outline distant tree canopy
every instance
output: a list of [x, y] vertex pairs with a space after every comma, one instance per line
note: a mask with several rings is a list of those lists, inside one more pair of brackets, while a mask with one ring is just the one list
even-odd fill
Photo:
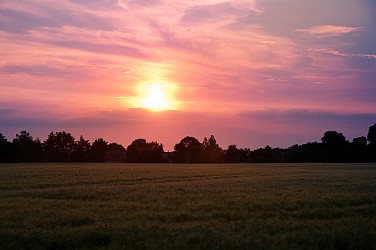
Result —
[[91, 151], [91, 145], [89, 141], [90, 140], [85, 140], [83, 136], [81, 135], [79, 140], [75, 142], [73, 154], [73, 160], [79, 162], [85, 162], [89, 161], [89, 159]]
[[109, 144], [102, 138], [96, 139], [92, 144], [81, 135], [78, 141], [68, 132], [51, 132], [43, 143], [38, 139], [33, 139], [29, 132], [22, 130], [10, 143], [2, 133], [0, 133], [0, 162], [85, 162], [89, 161], [94, 162], [117, 161], [138, 163], [164, 162], [187, 163], [210, 163], [265, 162], [363, 162], [376, 161], [376, 123], [369, 127], [367, 136], [355, 137], [350, 143], [342, 133], [330, 130], [325, 132], [320, 142], [310, 142], [300, 145], [294, 145], [286, 149], [268, 147], [251, 150], [247, 148], [239, 148], [235, 145], [229, 145], [225, 151], [219, 146], [214, 136], [205, 137], [202, 143], [194, 137], [187, 136], [174, 146], [174, 153], [165, 153], [162, 144], [154, 141], [148, 142], [142, 138], [134, 140], [126, 149], [121, 145], [114, 142]]
[[367, 135], [367, 139], [369, 143], [369, 159], [372, 161], [376, 161], [376, 122], [375, 124], [369, 127], [369, 130]]
[[107, 145], [106, 161], [125, 161], [126, 159], [126, 150], [122, 145], [115, 143], [111, 143]]
[[203, 146], [195, 137], [187, 136], [186, 137], [182, 139], [179, 143], [174, 146], [174, 162], [179, 163], [199, 163], [203, 161]]
[[274, 163], [279, 162], [281, 161], [280, 156], [281, 158], [281, 152], [279, 148], [273, 149], [268, 145], [264, 148], [260, 148], [255, 150], [250, 153], [250, 162], [259, 163], [265, 163], [269, 162]]
[[104, 139], [100, 138], [98, 138], [93, 142], [90, 155], [90, 160], [94, 162], [104, 162], [106, 161], [107, 145], [108, 144]]
[[236, 145], [229, 145], [225, 155], [225, 162], [228, 163], [238, 163], [240, 160], [240, 152]]
[[154, 162], [155, 163], [164, 162], [163, 153], [164, 153], [163, 146], [164, 145], [157, 143], [159, 142], [148, 142], [144, 139], [139, 138], [141, 139], [134, 140], [127, 148], [127, 161], [129, 162], [150, 163]]
[[327, 131], [321, 139], [322, 142], [325, 150], [325, 152], [323, 155], [323, 161], [328, 162], [346, 162], [350, 160], [349, 157], [350, 153], [349, 143], [344, 135], [335, 131]]
[[11, 154], [13, 154], [11, 147], [12, 145], [6, 138], [3, 134], [0, 133], [0, 162], [9, 162], [11, 157]]
[[55, 132], [57, 133], [51, 132], [48, 136], [48, 137], [44, 143], [44, 149], [46, 153], [47, 159], [48, 161], [55, 162], [68, 162], [73, 160], [72, 156], [75, 149], [75, 140], [73, 136], [69, 133], [63, 131], [61, 132]]
[[368, 128], [370, 129], [369, 130], [367, 135], [367, 139], [370, 144], [370, 146], [375, 147], [376, 147], [376, 123]]
[[13, 161], [28, 162], [36, 162], [42, 160], [42, 145], [39, 139], [33, 140], [33, 137], [26, 131], [21, 131], [20, 134], [16, 134], [16, 138], [14, 138], [11, 147], [11, 156], [9, 156], [15, 160]]
[[216, 141], [215, 137], [212, 134], [208, 140], [206, 137], [205, 137], [202, 144], [203, 150], [203, 161], [207, 163], [218, 163], [223, 162], [223, 155], [224, 155], [223, 151], [219, 146]]
[[335, 131], [328, 131], [326, 132], [325, 132], [323, 137], [321, 139], [322, 143], [335, 147], [336, 146], [340, 146], [346, 144], [347, 141], [346, 140], [345, 136], [341, 133], [339, 133]]

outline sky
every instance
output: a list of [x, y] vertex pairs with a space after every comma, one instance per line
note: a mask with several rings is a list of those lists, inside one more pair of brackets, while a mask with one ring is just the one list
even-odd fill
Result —
[[82, 135], [92, 142], [98, 137], [127, 146], [137, 138], [160, 142], [169, 151], [185, 136], [193, 136], [200, 140], [213, 134], [223, 149], [232, 144], [253, 149], [266, 146], [283, 147], [320, 140], [326, 130], [334, 130], [343, 133], [347, 139], [367, 135], [368, 128], [376, 122], [376, 1], [372, 0], [181, 0], [174, 1], [160, 0], [17, 0], [0, 0], [0, 131], [10, 142], [20, 130], [27, 130], [34, 138], [39, 137], [43, 142], [51, 131], [68, 131], [77, 139]]

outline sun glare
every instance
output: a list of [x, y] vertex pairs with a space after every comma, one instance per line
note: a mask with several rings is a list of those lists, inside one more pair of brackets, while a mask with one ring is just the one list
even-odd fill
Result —
[[143, 99], [143, 107], [146, 108], [157, 110], [167, 109], [168, 107], [168, 102], [162, 85], [156, 84], [155, 84], [151, 86], [149, 90], [147, 90], [147, 95], [145, 99]]
[[154, 111], [158, 111], [176, 109], [176, 102], [173, 98], [173, 93], [175, 89], [175, 85], [168, 83], [142, 83], [137, 89], [138, 95], [136, 98], [136, 102], [135, 106], [145, 108]]

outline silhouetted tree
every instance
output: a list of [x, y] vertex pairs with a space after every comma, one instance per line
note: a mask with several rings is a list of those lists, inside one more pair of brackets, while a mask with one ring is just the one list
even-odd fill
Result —
[[116, 143], [111, 143], [107, 145], [106, 161], [125, 161], [126, 159], [126, 152], [125, 148], [121, 145]]
[[73, 154], [73, 160], [79, 162], [85, 162], [89, 161], [91, 146], [89, 140], [85, 140], [83, 136], [81, 135], [79, 140], [75, 142]]
[[34, 162], [41, 161], [43, 160], [43, 156], [42, 145], [39, 139], [33, 140], [33, 137], [26, 131], [21, 131], [20, 134], [16, 134], [16, 138], [13, 139], [12, 146], [12, 152], [13, 150], [12, 157], [12, 161], [21, 162]]
[[144, 139], [140, 138], [135, 140], [127, 147], [127, 161], [133, 163], [140, 162], [143, 160], [142, 157], [143, 156], [145, 151], [147, 151], [147, 141]]
[[11, 160], [12, 148], [12, 144], [8, 141], [4, 135], [0, 133], [0, 162], [10, 162]]
[[339, 133], [335, 131], [326, 131], [321, 139], [323, 144], [326, 150], [325, 158], [324, 162], [345, 162], [349, 161], [351, 157], [350, 156], [351, 154], [349, 146], [345, 136], [341, 133]]
[[288, 149], [272, 148], [268, 146], [251, 151], [249, 148], [239, 149], [234, 145], [230, 145], [226, 151], [222, 150], [217, 143], [215, 138], [212, 134], [209, 139], [205, 137], [202, 144], [195, 137], [187, 136], [175, 145], [173, 153], [164, 153], [163, 145], [157, 142], [148, 142], [144, 139], [136, 139], [126, 150], [122, 145], [115, 143], [108, 144], [101, 138], [94, 141], [92, 145], [81, 136], [79, 140], [75, 141], [72, 135], [66, 132], [51, 132], [42, 145], [38, 137], [35, 141], [27, 131], [22, 131], [10, 142], [0, 132], [0, 162], [9, 162], [56, 161], [95, 161], [100, 162], [107, 161], [150, 162], [177, 162], [181, 163], [220, 162], [331, 162], [357, 162], [376, 161], [376, 123], [369, 127], [367, 137], [362, 136], [354, 138], [350, 143], [343, 134], [335, 131], [326, 131], [321, 139], [322, 143], [316, 142], [290, 146]]
[[369, 148], [368, 152], [369, 158], [371, 161], [376, 161], [376, 122], [375, 124], [369, 127], [369, 130], [367, 135], [367, 139], [369, 143]]
[[326, 162], [327, 155], [327, 151], [324, 147], [322, 143], [314, 142], [312, 143], [311, 142], [301, 145], [294, 145], [290, 147], [286, 150], [286, 154], [285, 161], [288, 162]]
[[371, 146], [376, 146], [376, 122], [375, 124], [369, 127], [369, 130], [367, 135], [367, 139], [368, 141]]
[[363, 136], [361, 137], [354, 138], [351, 144], [351, 161], [354, 162], [363, 162], [367, 161], [367, 138]]
[[127, 148], [127, 161], [135, 163], [135, 162], [142, 163], [158, 162], [162, 162], [164, 161], [163, 154], [163, 145], [158, 143], [159, 142], [152, 142], [148, 143], [145, 139], [140, 138], [133, 141]]
[[174, 146], [174, 162], [181, 163], [198, 163], [202, 162], [203, 154], [203, 147], [201, 143], [194, 137], [188, 136], [184, 137], [179, 143]]
[[105, 162], [106, 160], [107, 147], [107, 143], [104, 139], [100, 138], [97, 138], [93, 143], [91, 147], [90, 158], [91, 161], [96, 162]]
[[355, 138], [354, 137], [352, 143], [356, 145], [360, 145], [365, 146], [367, 145], [367, 138], [363, 136]]
[[250, 158], [251, 150], [248, 148], [243, 148], [245, 149], [240, 148], [239, 151], [239, 161], [242, 162], [250, 162]]
[[75, 140], [73, 136], [69, 133], [63, 131], [61, 132], [55, 132], [57, 133], [51, 132], [48, 136], [48, 137], [43, 144], [45, 153], [48, 161], [57, 162], [68, 162], [73, 160], [72, 155], [75, 149]]
[[281, 162], [282, 152], [280, 149], [277, 148], [273, 149], [268, 144], [265, 148], [261, 148], [251, 151], [250, 156], [250, 161], [256, 163], [272, 163]]
[[147, 158], [151, 159], [147, 162], [156, 162], [156, 163], [160, 162], [164, 162], [165, 160], [163, 156], [164, 151], [163, 146], [163, 145], [157, 142], [153, 141], [153, 142], [148, 143], [148, 147], [150, 148], [149, 154], [147, 154]]
[[342, 145], [346, 143], [346, 139], [344, 135], [335, 131], [326, 131], [321, 139], [322, 143], [324, 143], [333, 146], [338, 146]]
[[215, 137], [212, 134], [208, 140], [206, 137], [205, 137], [203, 141], [203, 158], [204, 162], [211, 163], [218, 163], [223, 162], [223, 158], [224, 158], [223, 154], [223, 150], [220, 148], [216, 141]]
[[225, 159], [224, 159], [226, 163], [238, 163], [240, 158], [239, 157], [239, 150], [236, 145], [229, 145], [228, 148], [225, 153]]

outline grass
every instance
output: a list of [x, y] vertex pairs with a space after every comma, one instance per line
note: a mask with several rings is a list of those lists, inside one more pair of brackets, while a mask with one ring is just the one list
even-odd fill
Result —
[[376, 164], [225, 164], [221, 165], [131, 164], [0, 164], [0, 249], [90, 249], [95, 248], [116, 249], [376, 249]]

